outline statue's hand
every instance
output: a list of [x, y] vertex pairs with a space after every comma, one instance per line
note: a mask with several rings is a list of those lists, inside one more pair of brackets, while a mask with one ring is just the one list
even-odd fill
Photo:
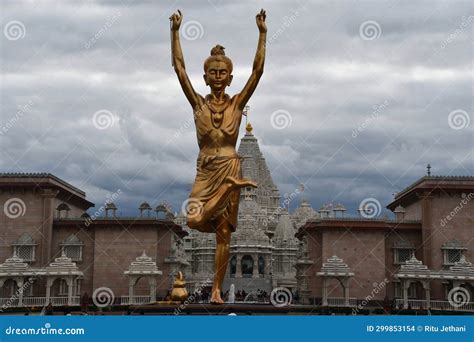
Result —
[[267, 31], [267, 29], [265, 21], [266, 17], [266, 13], [265, 10], [261, 9], [261, 10], [256, 16], [256, 20], [257, 26], [260, 32], [262, 33], [266, 33]]
[[173, 13], [169, 18], [172, 24], [171, 25], [171, 29], [174, 31], [178, 31], [180, 27], [182, 20], [183, 16], [180, 10], [178, 10], [177, 13]]

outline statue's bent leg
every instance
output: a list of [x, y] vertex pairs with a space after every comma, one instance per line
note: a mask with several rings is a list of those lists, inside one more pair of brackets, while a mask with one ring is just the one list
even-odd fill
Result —
[[226, 177], [226, 182], [220, 188], [217, 193], [200, 208], [197, 207], [196, 203], [192, 203], [196, 208], [189, 208], [188, 212], [187, 223], [188, 227], [194, 229], [198, 229], [203, 225], [207, 224], [208, 220], [213, 216], [215, 212], [226, 199], [229, 194], [232, 190], [239, 189], [246, 186], [257, 186], [254, 182], [246, 180], [238, 180], [233, 177]]
[[215, 264], [215, 270], [214, 279], [211, 298], [211, 303], [216, 304], [223, 304], [224, 302], [221, 297], [222, 284], [225, 276], [228, 264], [229, 258], [229, 254], [231, 235], [231, 228], [230, 223], [226, 221], [222, 216], [219, 220], [219, 223], [216, 230], [216, 241]]

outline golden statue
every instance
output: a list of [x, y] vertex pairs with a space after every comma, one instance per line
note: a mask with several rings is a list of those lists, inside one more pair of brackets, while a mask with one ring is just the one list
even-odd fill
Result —
[[255, 182], [242, 178], [240, 160], [235, 148], [238, 137], [243, 110], [256, 88], [264, 69], [266, 32], [266, 12], [262, 9], [256, 16], [256, 21], [259, 32], [259, 39], [251, 76], [240, 93], [230, 97], [224, 89], [232, 83], [232, 61], [225, 55], [223, 46], [217, 45], [211, 50], [211, 55], [204, 61], [204, 81], [210, 88], [210, 94], [204, 97], [195, 92], [186, 72], [179, 36], [179, 30], [183, 17], [179, 10], [170, 17], [171, 25], [171, 37], [173, 65], [184, 93], [193, 109], [198, 143], [200, 151], [197, 160], [197, 173], [187, 205], [187, 224], [190, 228], [209, 233], [216, 233], [215, 271], [211, 299], [212, 304], [224, 304], [221, 296], [222, 284], [228, 264], [231, 233], [236, 230], [240, 188], [249, 186], [258, 187]]
[[188, 297], [188, 293], [185, 286], [186, 284], [182, 272], [178, 272], [178, 274], [175, 279], [172, 290], [171, 295], [171, 300], [173, 301], [184, 302]]

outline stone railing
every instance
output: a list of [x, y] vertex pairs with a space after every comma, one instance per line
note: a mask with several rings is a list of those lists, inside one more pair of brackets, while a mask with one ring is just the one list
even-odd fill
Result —
[[[459, 306], [453, 306], [449, 301], [445, 301], [431, 300], [430, 303], [430, 310], [459, 311], [474, 312], [474, 302], [467, 302]], [[414, 309], [427, 309], [426, 300], [417, 300], [409, 299], [408, 304], [409, 308]], [[395, 304], [397, 309], [403, 309], [403, 299], [396, 299]]]
[[[5, 308], [30, 307], [42, 307], [48, 305], [46, 301], [46, 297], [24, 297], [22, 301], [22, 305], [19, 305], [19, 299], [11, 297], [9, 298], [0, 298], [0, 307]], [[50, 297], [50, 301], [53, 306], [64, 306], [68, 305], [68, 297]], [[76, 296], [71, 298], [71, 305], [76, 306], [80, 305], [80, 296]]]
[[129, 296], [122, 296], [121, 299], [120, 304], [123, 305], [133, 305], [148, 304], [152, 301], [150, 301], [150, 296], [133, 296], [131, 302]]
[[[343, 307], [347, 307], [347, 305], [345, 303], [345, 298], [341, 297], [334, 297], [332, 298], [328, 298], [328, 306]], [[355, 307], [358, 305], [357, 302], [357, 298], [349, 298], [349, 307]]]

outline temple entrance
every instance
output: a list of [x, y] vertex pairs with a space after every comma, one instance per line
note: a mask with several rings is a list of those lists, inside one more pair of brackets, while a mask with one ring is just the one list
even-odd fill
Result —
[[241, 265], [242, 273], [242, 277], [247, 278], [251, 278], [253, 273], [254, 263], [254, 262], [253, 258], [249, 255], [246, 255], [242, 257]]

